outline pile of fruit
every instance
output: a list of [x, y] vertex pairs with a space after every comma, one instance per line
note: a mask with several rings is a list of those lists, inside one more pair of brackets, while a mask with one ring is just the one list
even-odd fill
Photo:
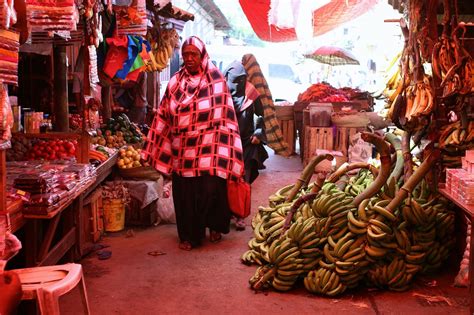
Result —
[[119, 150], [120, 156], [117, 162], [117, 166], [122, 169], [127, 169], [144, 166], [148, 166], [148, 164], [146, 163], [141, 164], [141, 149], [136, 149], [132, 146], [129, 146], [122, 148]]
[[69, 140], [51, 140], [47, 141], [41, 140], [32, 145], [26, 155], [27, 160], [53, 160], [70, 159], [75, 157], [77, 144], [76, 140], [71, 141]]
[[97, 144], [111, 148], [119, 148], [129, 143], [139, 143], [143, 141], [145, 137], [137, 126], [131, 122], [125, 114], [121, 114], [116, 118], [110, 118], [105, 125], [101, 130], [97, 130], [97, 136], [91, 138], [91, 144]]
[[26, 156], [32, 147], [31, 141], [25, 137], [18, 137], [14, 136], [11, 140], [11, 149], [7, 150], [6, 153], [6, 157], [7, 161], [21, 161], [26, 160]]
[[77, 130], [82, 128], [82, 122], [83, 120], [81, 115], [79, 114], [69, 114], [69, 125], [71, 130]]
[[[417, 273], [428, 273], [438, 270], [448, 257], [454, 243], [454, 213], [448, 209], [447, 202], [429, 189], [424, 177], [437, 158], [436, 154], [431, 155], [417, 169], [410, 179], [403, 182], [398, 175], [398, 167], [391, 165], [387, 142], [373, 141], [374, 137], [363, 139], [374, 143], [381, 154], [382, 166], [378, 169], [360, 162], [353, 166], [343, 166], [323, 181], [301, 188], [296, 185], [290, 185], [282, 188], [269, 197], [269, 207], [261, 206], [252, 221], [255, 236], [248, 242], [249, 250], [241, 256], [242, 263], [259, 265], [255, 274], [249, 281], [252, 288], [258, 290], [272, 287], [280, 291], [288, 291], [300, 281], [310, 293], [335, 296], [364, 282], [368, 286], [398, 291], [407, 290]], [[347, 180], [347, 171], [353, 168], [362, 169], [354, 176]], [[309, 183], [307, 168], [302, 177], [304, 182]], [[309, 166], [314, 168], [318, 156]]]

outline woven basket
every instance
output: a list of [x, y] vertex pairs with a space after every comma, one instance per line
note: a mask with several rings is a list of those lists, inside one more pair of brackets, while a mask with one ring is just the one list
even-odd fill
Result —
[[147, 180], [154, 181], [158, 180], [161, 176], [161, 175], [157, 170], [150, 166], [141, 166], [143, 167], [139, 167], [123, 169], [119, 168], [119, 173], [124, 179], [139, 180]]

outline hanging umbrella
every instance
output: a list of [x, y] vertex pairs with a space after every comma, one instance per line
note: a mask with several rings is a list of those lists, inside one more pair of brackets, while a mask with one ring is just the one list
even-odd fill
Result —
[[327, 64], [332, 66], [339, 65], [359, 65], [360, 63], [353, 54], [346, 50], [342, 48], [330, 46], [322, 46], [311, 53], [303, 55], [307, 58], [313, 59], [321, 63]]

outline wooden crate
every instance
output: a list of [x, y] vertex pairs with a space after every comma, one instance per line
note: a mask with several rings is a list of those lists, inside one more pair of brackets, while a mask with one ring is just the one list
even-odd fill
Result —
[[348, 157], [348, 150], [350, 142], [350, 138], [356, 134], [358, 132], [364, 129], [365, 128], [341, 127], [336, 127], [335, 141], [334, 146], [334, 150], [336, 150], [342, 152], [344, 156]]
[[142, 209], [141, 210], [142, 201], [132, 197], [130, 203], [127, 207], [125, 214], [125, 226], [151, 226], [157, 222], [158, 218], [158, 213], [157, 209], [158, 205], [157, 200], [154, 201]]
[[293, 120], [294, 118], [294, 108], [292, 105], [282, 106], [275, 105], [275, 110], [277, 119], [280, 120]]
[[305, 126], [304, 131], [304, 141], [303, 139], [304, 146], [302, 159], [305, 164], [315, 153], [317, 149], [333, 150], [333, 127], [315, 127]]
[[295, 154], [296, 144], [296, 134], [295, 123], [293, 119], [289, 120], [279, 120], [279, 123], [285, 142], [287, 142], [289, 151], [293, 154], [294, 152]]

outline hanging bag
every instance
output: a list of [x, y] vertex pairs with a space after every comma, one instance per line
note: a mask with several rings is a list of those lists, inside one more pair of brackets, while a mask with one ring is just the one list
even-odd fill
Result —
[[237, 181], [229, 180], [227, 182], [227, 192], [229, 208], [233, 214], [241, 218], [249, 217], [251, 206], [251, 188], [250, 184], [246, 182], [242, 178]]

